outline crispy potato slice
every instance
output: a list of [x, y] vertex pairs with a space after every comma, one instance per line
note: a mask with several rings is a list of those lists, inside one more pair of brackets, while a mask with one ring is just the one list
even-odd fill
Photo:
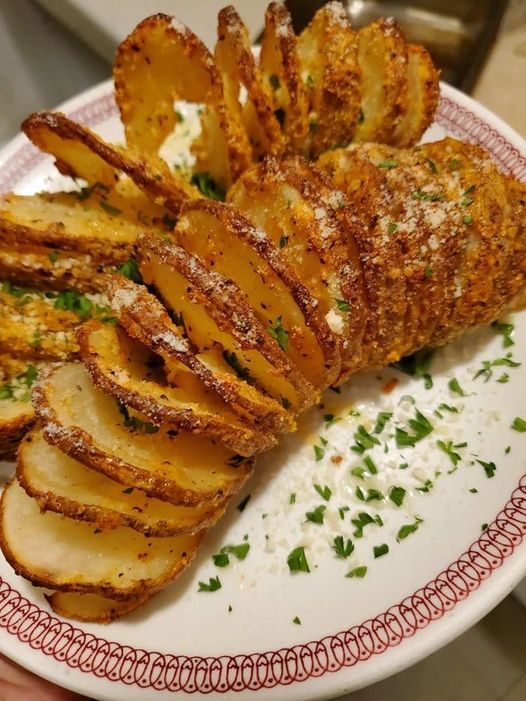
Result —
[[130, 339], [121, 330], [94, 322], [89, 322], [79, 329], [78, 336], [82, 357], [95, 385], [120, 401], [147, 416], [156, 424], [170, 423], [197, 434], [202, 433], [219, 440], [226, 446], [238, 454], [249, 456], [273, 445], [278, 441], [272, 434], [255, 430], [237, 416], [228, 405], [214, 393], [207, 390], [201, 381], [188, 369], [181, 367], [177, 377], [177, 384], [173, 387], [167, 383], [166, 374], [162, 367], [156, 367], [156, 358], [144, 345]]
[[25, 294], [15, 296], [5, 291], [0, 291], [0, 351], [20, 358], [60, 360], [71, 359], [77, 355], [79, 349], [75, 337], [75, 329], [81, 321], [79, 316], [70, 311], [55, 308], [53, 299], [29, 291]]
[[52, 250], [39, 246], [22, 245], [0, 247], [0, 279], [31, 287], [58, 290], [77, 289], [83, 292], [99, 291], [102, 287], [104, 264], [94, 261], [90, 255], [71, 252], [56, 256]]
[[93, 525], [50, 512], [41, 512], [36, 501], [27, 495], [17, 481], [13, 480], [3, 491], [0, 507], [0, 545], [4, 555], [15, 571], [36, 585], [63, 591], [92, 593], [119, 600], [133, 599], [153, 593], [164, 587], [186, 568], [193, 558], [201, 538], [201, 534], [155, 538], [145, 538], [144, 534], [123, 527], [112, 529], [94, 529]]
[[64, 618], [86, 622], [108, 624], [130, 613], [148, 601], [150, 597], [148, 595], [134, 599], [122, 601], [115, 600], [95, 594], [84, 594], [73, 592], [62, 592], [56, 591], [52, 593], [44, 595], [54, 613]]
[[[256, 228], [234, 207], [203, 200], [200, 206], [186, 208], [174, 233], [179, 243], [188, 250], [196, 253], [208, 267], [235, 281], [248, 297], [251, 306], [263, 327], [268, 329], [276, 328], [279, 323], [286, 335], [282, 342], [290, 359], [313, 385], [321, 386], [333, 360], [339, 358], [334, 338], [323, 314], [307, 287], [280, 253], [278, 248], [262, 230]], [[315, 392], [310, 395], [310, 403], [318, 400]]]
[[[218, 39], [214, 53], [215, 63], [223, 78], [225, 101], [230, 112], [236, 113], [248, 136], [255, 158], [259, 159], [266, 154], [278, 155], [283, 151], [284, 141], [279, 122], [274, 114], [271, 89], [263, 81], [256, 64], [247, 28], [233, 6], [227, 6], [220, 11], [218, 17]], [[239, 101], [242, 87], [246, 90], [246, 102], [241, 106]]]
[[128, 144], [146, 154], [156, 158], [161, 146], [176, 124], [175, 101], [180, 100], [207, 105], [201, 117], [202, 133], [195, 145], [196, 171], [207, 171], [222, 186], [227, 187], [250, 163], [251, 151], [249, 142], [236, 110], [228, 110], [224, 102], [222, 79], [208, 50], [195, 34], [177, 20], [166, 15], [157, 14], [142, 21], [118, 48], [114, 68], [116, 100], [120, 110]]
[[[87, 128], [71, 120], [62, 113], [41, 112], [30, 115], [22, 124], [22, 129], [31, 141], [44, 152], [49, 153], [56, 158], [56, 165], [62, 173], [75, 177], [81, 177], [91, 185], [98, 182], [111, 189], [117, 182], [121, 171], [131, 178], [138, 187], [158, 204], [177, 214], [183, 202], [189, 198], [201, 197], [199, 191], [182, 177], [173, 171], [160, 159], [156, 159], [131, 148], [124, 149], [108, 143]], [[105, 176], [104, 167], [109, 168]]]
[[289, 413], [278, 403], [260, 392], [246, 381], [247, 377], [235, 358], [228, 356], [231, 364], [212, 364], [206, 355], [191, 350], [189, 341], [183, 334], [183, 319], [177, 318], [178, 326], [170, 318], [164, 306], [145, 287], [140, 286], [121, 276], [115, 275], [107, 280], [107, 290], [113, 307], [121, 325], [131, 337], [136, 339], [164, 359], [169, 382], [178, 386], [181, 380], [189, 382], [185, 369], [190, 370], [206, 389], [214, 392], [229, 405], [241, 418], [254, 425], [255, 430], [264, 434], [294, 430], [295, 424]]
[[322, 6], [299, 36], [297, 47], [301, 69], [301, 75], [308, 95], [310, 135], [310, 155], [316, 157], [324, 150], [348, 144], [352, 139], [360, 111], [360, 68], [358, 64], [358, 35], [352, 29], [345, 9], [341, 2], [332, 1]]
[[9, 399], [0, 399], [0, 459], [5, 460], [13, 458], [20, 442], [27, 431], [31, 428], [35, 421], [35, 414], [31, 403], [26, 401], [20, 401]]
[[227, 501], [214, 505], [192, 506], [176, 506], [165, 501], [149, 497], [141, 490], [123, 485], [65, 455], [59, 449], [45, 442], [41, 429], [30, 432], [22, 443], [17, 453], [17, 475], [19, 482], [26, 492], [37, 501], [41, 510], [59, 513], [75, 519], [93, 523], [102, 528], [108, 529], [125, 526], [150, 536], [171, 536], [197, 532], [212, 525], [224, 514]]
[[290, 14], [284, 4], [272, 1], [268, 6], [265, 15], [265, 27], [262, 41], [259, 65], [264, 83], [271, 91], [274, 113], [280, 124], [285, 138], [285, 153], [305, 153], [309, 131], [307, 94], [300, 73], [300, 65], [297, 53], [297, 40], [293, 30]]
[[431, 125], [439, 99], [439, 80], [440, 72], [436, 70], [429, 54], [423, 46], [412, 44], [408, 44], [407, 86], [408, 95], [406, 108], [396, 126], [390, 142], [399, 147], [409, 147], [417, 144], [425, 131]]
[[37, 414], [42, 422], [44, 435], [47, 441], [71, 457], [119, 482], [142, 489], [151, 496], [179, 505], [195, 506], [207, 503], [217, 505], [243, 485], [252, 472], [253, 460], [241, 458], [214, 441], [201, 437], [198, 442], [192, 434], [178, 431], [168, 425], [157, 427], [148, 422], [146, 418], [127, 409], [92, 385], [88, 373], [82, 365], [71, 363], [52, 370], [39, 381], [33, 391], [33, 401]]
[[86, 253], [107, 264], [121, 264], [131, 257], [135, 240], [144, 227], [164, 227], [163, 219], [167, 220], [164, 209], [156, 205], [139, 190], [130, 179], [119, 180], [111, 191], [99, 184], [78, 191], [54, 193], [43, 193], [26, 196], [10, 194], [0, 198], [0, 242], [12, 246], [27, 244], [48, 247], [62, 251], [72, 251]]
[[375, 141], [381, 143], [389, 143], [402, 116], [414, 106], [408, 106], [407, 43], [397, 23], [392, 18], [378, 20], [358, 31], [358, 63], [361, 73], [361, 110], [354, 135], [354, 142]]
[[[255, 384], [286, 407], [299, 412], [310, 404], [315, 393], [311, 385], [284, 353], [288, 344], [287, 332], [283, 329], [284, 339], [278, 336], [278, 340], [272, 337], [258, 319], [248, 301], [246, 291], [242, 291], [235, 282], [206, 267], [200, 259], [181, 248], [150, 235], [140, 237], [140, 251], [141, 271], [145, 280], [154, 284], [166, 304], [182, 319], [188, 336], [199, 349], [207, 349], [213, 363], [223, 367], [226, 363], [225, 356], [230, 357], [234, 354], [241, 366]], [[188, 215], [180, 223], [181, 228], [187, 226]], [[195, 236], [189, 230], [190, 238]]]

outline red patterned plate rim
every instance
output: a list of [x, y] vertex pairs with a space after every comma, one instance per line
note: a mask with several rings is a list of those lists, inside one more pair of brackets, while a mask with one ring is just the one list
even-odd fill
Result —
[[[179, 655], [139, 649], [97, 636], [50, 614], [28, 599], [0, 577], [0, 628], [24, 644], [67, 667], [109, 682], [120, 682], [129, 687], [159, 691], [223, 695], [229, 692], [258, 691], [315, 679], [364, 662], [391, 649], [444, 616], [465, 600], [507, 560], [522, 542], [526, 533], [526, 478], [525, 474], [503, 508], [484, 532], [452, 563], [424, 586], [378, 615], [346, 630], [288, 648], [228, 656], [208, 657]], [[459, 137], [484, 146], [502, 169], [519, 179], [526, 180], [526, 150], [520, 137], [496, 117], [472, 100], [447, 85], [442, 85], [442, 95], [435, 122]], [[110, 83], [104, 83], [66, 103], [61, 109], [91, 128], [117, 115]], [[47, 159], [22, 137], [17, 137], [1, 154], [0, 193], [12, 190], [25, 175]], [[423, 646], [417, 654], [392, 664], [374, 677], [375, 681], [405, 667], [442, 645], [474, 623], [511, 590], [526, 570], [526, 566], [517, 567], [497, 595], [477, 607], [453, 632]], [[82, 693], [93, 693], [93, 689], [64, 677], [60, 680], [28, 661], [26, 666]], [[321, 698], [345, 691], [345, 684], [315, 691], [310, 698]], [[299, 685], [295, 698], [305, 698]]]

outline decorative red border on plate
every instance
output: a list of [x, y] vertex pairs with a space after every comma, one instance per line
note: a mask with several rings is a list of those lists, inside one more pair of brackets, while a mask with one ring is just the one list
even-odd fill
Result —
[[[429, 583], [385, 612], [345, 631], [290, 648], [232, 656], [208, 657], [176, 655], [134, 648], [98, 637], [53, 616], [23, 596], [0, 578], [0, 626], [23, 642], [70, 667], [108, 680], [149, 689], [198, 693], [256, 690], [299, 682], [357, 664], [398, 644], [443, 615], [472, 592], [513, 553], [526, 534], [526, 474], [504, 508], [489, 527], [459, 558]], [[436, 122], [460, 137], [486, 146], [502, 169], [521, 179], [526, 178], [526, 159], [501, 135], [476, 115], [448, 98], [442, 97], [437, 114]], [[21, 176], [45, 158], [27, 143], [8, 159], [0, 178], [0, 192], [6, 187], [12, 189]], [[116, 110], [112, 95], [108, 94], [73, 112], [72, 117], [92, 126], [115, 115]]]

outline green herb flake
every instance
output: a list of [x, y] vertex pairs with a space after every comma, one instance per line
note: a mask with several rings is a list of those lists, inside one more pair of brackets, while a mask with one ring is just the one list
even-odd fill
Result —
[[331, 489], [326, 485], [322, 486], [318, 484], [314, 484], [314, 488], [316, 491], [325, 501], [329, 501], [331, 497], [332, 493]]
[[305, 513], [306, 518], [306, 522], [309, 522], [321, 525], [324, 523], [324, 513], [326, 509], [326, 505], [319, 505], [312, 511]]
[[59, 255], [59, 252], [57, 251], [51, 251], [48, 255], [48, 257], [53, 266], [54, 265], [58, 259]]
[[104, 199], [100, 199], [100, 205], [102, 209], [112, 216], [119, 216], [122, 212], [122, 210], [118, 208], [113, 206]]
[[289, 567], [290, 572], [305, 572], [309, 574], [310, 570], [306, 556], [304, 546], [299, 546], [301, 547], [297, 547], [291, 551], [287, 558], [287, 563]]
[[374, 558], [376, 559], [385, 555], [388, 554], [389, 550], [389, 546], [385, 543], [378, 546], [374, 546], [373, 548]]
[[437, 174], [438, 172], [438, 170], [435, 162], [431, 159], [426, 159], [426, 161], [432, 173]]
[[448, 456], [454, 467], [460, 462], [461, 458], [460, 454], [459, 454], [452, 449], [458, 446], [453, 446], [452, 441], [445, 442], [441, 440], [437, 440], [436, 445], [437, 443], [438, 448]]
[[378, 474], [378, 470], [376, 465], [372, 458], [369, 456], [365, 456], [364, 458], [364, 462], [367, 468], [368, 472], [372, 475]]
[[473, 220], [473, 218], [471, 215], [467, 214], [468, 215], [464, 215], [462, 220], [465, 225], [469, 225], [472, 224]]
[[526, 420], [520, 417], [516, 417], [513, 421], [511, 425], [511, 428], [519, 432], [526, 432]]
[[328, 428], [335, 423], [341, 421], [341, 417], [337, 417], [336, 418], [334, 414], [324, 414], [325, 428]]
[[397, 536], [397, 541], [399, 542], [418, 530], [419, 526], [423, 521], [423, 519], [417, 517], [414, 523], [408, 524], [403, 525], [399, 530]]
[[343, 506], [338, 508], [338, 510], [340, 517], [341, 520], [344, 520], [345, 516], [345, 513], [349, 511], [350, 509], [351, 508], [347, 506]]
[[406, 490], [399, 486], [392, 486], [389, 492], [389, 498], [396, 506], [400, 507], [403, 503], [406, 494]]
[[367, 566], [358, 566], [347, 573], [346, 576], [348, 578], [364, 578], [367, 572]]
[[282, 323], [282, 318], [283, 317], [279, 316], [274, 323], [269, 326], [267, 330], [271, 337], [275, 339], [280, 347], [283, 351], [287, 351], [288, 347], [288, 334]]
[[313, 446], [316, 462], [317, 462], [322, 460], [325, 454], [325, 450], [323, 447], [316, 445]]
[[371, 448], [375, 445], [380, 445], [380, 442], [376, 436], [372, 435], [366, 430], [364, 426], [360, 424], [354, 434], [355, 445], [350, 449], [359, 454], [363, 454], [367, 450]]
[[397, 229], [398, 228], [398, 224], [395, 222], [390, 222], [387, 227], [387, 230], [389, 234], [390, 234], [394, 233]]
[[121, 266], [117, 268], [117, 272], [121, 274], [134, 282], [138, 283], [142, 283], [142, 277], [139, 270], [138, 264], [136, 260], [131, 258]]
[[292, 619], [292, 622], [297, 625], [301, 625], [301, 621], [299, 617], [297, 616]]
[[448, 163], [448, 169], [451, 171], [455, 171], [460, 169], [461, 165], [461, 164], [460, 160], [456, 159], [451, 159]]
[[346, 559], [351, 555], [354, 550], [354, 545], [350, 539], [345, 540], [343, 536], [340, 535], [335, 537], [331, 546], [335, 552], [337, 556], [341, 558]]
[[222, 588], [221, 582], [217, 576], [209, 578], [209, 584], [201, 581], [198, 582], [198, 592], [214, 592]]
[[229, 352], [228, 350], [224, 350], [222, 354], [223, 358], [234, 371], [239, 378], [245, 381], [249, 384], [252, 384], [254, 381], [249, 372], [246, 368], [242, 366], [235, 352]]
[[296, 493], [291, 493], [289, 497], [289, 504], [294, 504], [296, 501]]
[[198, 172], [193, 174], [191, 180], [192, 184], [196, 185], [197, 187], [204, 196], [210, 199], [218, 201], [225, 201], [225, 191], [211, 176], [208, 172]]
[[433, 482], [429, 479], [428, 478], [422, 487], [418, 487], [417, 490], [418, 491], [422, 493], [429, 493], [433, 488]]
[[514, 341], [512, 337], [514, 330], [514, 324], [510, 323], [502, 322], [498, 321], [494, 321], [491, 325], [497, 332], [503, 336], [503, 347], [506, 348], [514, 345]]
[[350, 304], [348, 301], [341, 299], [334, 298], [338, 310], [344, 312], [348, 312], [350, 309]]
[[234, 555], [238, 560], [243, 561], [247, 556], [250, 549], [250, 545], [248, 542], [244, 542], [238, 545], [231, 545], [223, 546], [220, 551], [220, 555]]
[[463, 390], [458, 381], [456, 378], [453, 378], [449, 380], [448, 385], [449, 389], [454, 393], [462, 397], [464, 397], [468, 396], [466, 392]]
[[504, 366], [512, 368], [520, 367], [521, 363], [513, 360], [511, 352], [504, 357], [498, 358], [492, 361], [487, 361], [489, 360], [482, 361], [482, 368], [477, 371], [472, 379], [477, 379], [483, 376], [486, 383], [492, 376], [494, 367]]
[[215, 565], [222, 568], [228, 566], [230, 562], [229, 557], [227, 553], [219, 552], [221, 553], [215, 554], [212, 557], [212, 558]]
[[392, 412], [386, 412], [382, 411], [378, 413], [375, 426], [373, 430], [374, 433], [377, 434], [381, 433], [387, 423], [392, 417]]
[[509, 374], [504, 372], [497, 378], [497, 382], [502, 383], [507, 383], [509, 380]]
[[468, 491], [471, 493], [475, 494], [478, 493], [478, 489], [474, 488], [470, 488]]
[[245, 509], [247, 505], [251, 498], [251, 494], [248, 494], [237, 506], [236, 508], [242, 513]]
[[387, 159], [379, 163], [377, 167], [383, 169], [390, 169], [394, 168], [398, 166], [398, 162], [392, 159]]
[[487, 462], [476, 458], [476, 462], [483, 467], [487, 478], [492, 478], [494, 475], [496, 471], [496, 466], [494, 462]]

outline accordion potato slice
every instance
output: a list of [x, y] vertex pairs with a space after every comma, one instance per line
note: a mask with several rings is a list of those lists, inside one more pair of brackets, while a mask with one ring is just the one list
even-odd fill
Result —
[[[229, 406], [214, 393], [207, 390], [201, 381], [188, 369], [182, 366], [177, 374], [177, 384], [171, 387], [168, 383], [163, 368], [156, 367], [156, 358], [144, 345], [130, 339], [119, 329], [94, 322], [89, 322], [79, 329], [78, 338], [81, 348], [82, 358], [96, 386], [130, 407], [149, 417], [155, 424], [166, 423], [179, 426], [198, 435], [202, 433], [219, 440], [226, 446], [241, 455], [248, 456], [274, 445], [277, 441], [273, 435], [267, 432], [256, 431], [238, 417]], [[157, 366], [160, 360], [157, 356]]]
[[120, 601], [94, 594], [86, 594], [71, 592], [56, 591], [49, 594], [43, 594], [54, 613], [64, 618], [86, 622], [108, 624], [130, 613], [148, 601], [150, 596], [146, 595], [138, 598]]
[[206, 105], [201, 118], [202, 133], [193, 149], [197, 159], [196, 170], [208, 172], [216, 181], [226, 188], [250, 162], [250, 148], [248, 139], [235, 111], [227, 110], [224, 101], [222, 81], [209, 51], [195, 34], [177, 20], [166, 15], [158, 14], [144, 19], [118, 47], [114, 68], [116, 99], [124, 126], [128, 145], [155, 158], [167, 136], [173, 131], [177, 118], [174, 106], [176, 99]]
[[51, 512], [41, 512], [36, 501], [27, 495], [15, 478], [4, 490], [0, 505], [0, 544], [4, 555], [15, 571], [36, 585], [63, 591], [92, 593], [119, 600], [133, 599], [154, 593], [171, 581], [186, 568], [193, 558], [201, 538], [200, 534], [159, 538], [148, 538], [130, 528], [94, 529], [93, 525]]
[[308, 96], [310, 137], [310, 155], [316, 158], [322, 151], [349, 143], [352, 139], [360, 109], [360, 69], [358, 65], [358, 35], [352, 29], [345, 9], [341, 2], [332, 1], [322, 6], [317, 12], [298, 38], [297, 48], [301, 69], [301, 76]]
[[398, 147], [409, 147], [417, 144], [425, 131], [431, 125], [439, 99], [439, 72], [435, 68], [429, 54], [423, 46], [413, 44], [409, 44], [407, 48], [408, 52], [407, 77], [407, 108], [400, 118], [390, 141]]
[[5, 291], [0, 291], [0, 352], [25, 359], [40, 359], [59, 360], [70, 359], [78, 353], [78, 347], [75, 337], [75, 329], [80, 323], [80, 317], [69, 310], [56, 309], [53, 305], [53, 300], [31, 292], [23, 293], [20, 289], [21, 294], [13, 295]]
[[265, 25], [260, 54], [259, 66], [265, 86], [271, 91], [274, 114], [281, 126], [285, 139], [285, 153], [305, 153], [309, 131], [307, 94], [300, 73], [300, 65], [297, 52], [297, 40], [293, 29], [290, 15], [284, 4], [272, 1], [268, 6], [265, 15]]
[[218, 505], [229, 495], [239, 490], [251, 474], [253, 461], [234, 454], [215, 441], [202, 437], [198, 440], [190, 433], [178, 431], [169, 425], [155, 426], [144, 417], [120, 405], [92, 384], [88, 373], [82, 365], [71, 363], [54, 369], [40, 379], [33, 391], [33, 401], [38, 416], [42, 423], [45, 439], [71, 457], [121, 483], [142, 489], [149, 495], [178, 505], [195, 506], [207, 503]]
[[360, 91], [361, 95], [361, 110], [354, 135], [354, 142], [370, 142], [389, 143], [402, 116], [414, 106], [408, 106], [407, 44], [401, 30], [394, 20], [391, 18], [378, 20], [358, 31], [358, 61], [361, 77]]
[[[215, 63], [223, 78], [225, 102], [230, 112], [236, 113], [248, 136], [256, 160], [267, 154], [278, 155], [283, 149], [284, 141], [279, 122], [273, 112], [272, 94], [269, 86], [264, 83], [256, 64], [247, 28], [233, 6], [222, 8], [218, 15], [218, 39], [214, 53]], [[243, 87], [246, 91], [246, 102], [240, 106], [240, 92]]]
[[17, 475], [19, 482], [29, 496], [35, 499], [42, 511], [52, 511], [79, 520], [90, 522], [101, 528], [108, 529], [126, 526], [149, 536], [164, 537], [198, 532], [216, 522], [225, 512], [226, 500], [216, 506], [207, 505], [190, 507], [174, 505], [148, 496], [141, 490], [123, 485], [65, 455], [57, 448], [47, 443], [40, 430], [33, 430], [22, 443], [17, 453]]
[[109, 143], [85, 127], [75, 122], [62, 113], [41, 112], [30, 115], [22, 124], [22, 130], [35, 145], [43, 151], [54, 156], [57, 167], [63, 174], [84, 179], [90, 186], [99, 183], [110, 189], [118, 182], [122, 170], [143, 192], [157, 203], [176, 214], [186, 199], [200, 196], [199, 191], [182, 177], [173, 172], [161, 159], [148, 156], [146, 152], [130, 148], [124, 149]]
[[58, 290], [76, 289], [82, 292], [91, 292], [100, 290], [102, 285], [104, 265], [93, 260], [89, 254], [70, 252], [55, 257], [52, 250], [38, 246], [23, 245], [0, 247], [0, 278], [24, 286]]
[[[246, 381], [247, 377], [234, 357], [228, 356], [231, 364], [211, 363], [209, 358], [191, 350], [189, 341], [184, 334], [183, 319], [176, 317], [179, 327], [171, 320], [164, 306], [143, 286], [138, 285], [120, 275], [114, 275], [107, 280], [107, 291], [113, 308], [127, 334], [138, 340], [156, 354], [163, 358], [169, 381], [178, 384], [188, 382], [187, 368], [203, 384], [206, 389], [215, 393], [233, 409], [236, 413], [259, 433], [266, 434], [272, 442], [271, 433], [293, 430], [295, 425], [293, 420], [280, 404], [260, 392]], [[192, 391], [197, 391], [195, 384]]]
[[111, 191], [98, 183], [78, 191], [55, 193], [43, 193], [27, 196], [8, 194], [0, 199], [0, 242], [12, 246], [27, 244], [65, 251], [72, 251], [91, 254], [97, 260], [116, 265], [121, 264], [131, 257], [134, 244], [139, 232], [146, 226], [163, 226], [164, 209], [156, 205], [141, 192], [130, 179], [119, 181]]
[[35, 422], [35, 412], [30, 402], [12, 399], [0, 399], [0, 459], [5, 460], [13, 458], [15, 454], [19, 444], [23, 437]]
[[[312, 387], [285, 354], [286, 340], [281, 339], [281, 344], [271, 336], [257, 318], [248, 302], [246, 291], [242, 291], [233, 281], [206, 267], [201, 260], [178, 246], [172, 245], [150, 235], [141, 237], [140, 242], [141, 271], [145, 280], [154, 284], [163, 300], [183, 321], [186, 333], [191, 341], [214, 362], [224, 367], [227, 363], [225, 357], [236, 357], [248, 378], [285, 407], [299, 412], [312, 401]], [[185, 227], [186, 219], [181, 223]]]
[[[324, 386], [326, 374], [331, 372], [331, 364], [338, 355], [334, 338], [326, 321], [313, 296], [267, 235], [262, 230], [257, 228], [234, 207], [203, 200], [197, 207], [186, 207], [175, 232], [178, 242], [185, 248], [197, 254], [208, 267], [235, 281], [246, 295], [255, 314], [264, 328], [281, 330], [286, 335], [281, 338], [283, 348], [290, 359], [310, 382], [317, 387]], [[318, 400], [314, 391], [310, 396], [309, 404]]]

